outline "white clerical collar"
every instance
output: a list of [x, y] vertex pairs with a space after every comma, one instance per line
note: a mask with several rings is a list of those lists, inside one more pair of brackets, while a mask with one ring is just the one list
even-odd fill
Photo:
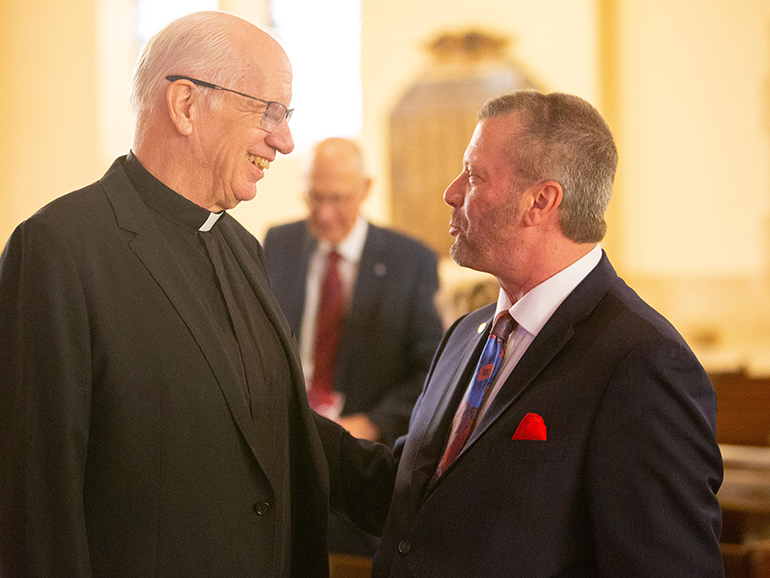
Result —
[[202, 232], [206, 232], [210, 231], [219, 219], [221, 217], [225, 214], [225, 211], [222, 211], [218, 213], [210, 213], [207, 219], [199, 229]]
[[501, 288], [499, 294], [496, 313], [507, 309], [518, 324], [531, 334], [536, 336], [557, 309], [566, 298], [598, 264], [602, 255], [601, 247], [598, 243], [591, 251], [569, 266], [532, 289], [513, 305], [506, 292]]
[[[336, 247], [337, 252], [347, 261], [351, 263], [355, 263], [359, 262], [362, 254], [368, 230], [368, 222], [359, 214], [353, 228], [346, 238], [339, 243]], [[327, 241], [323, 240], [319, 242], [318, 249], [321, 254], [328, 254], [332, 249], [332, 245]]]

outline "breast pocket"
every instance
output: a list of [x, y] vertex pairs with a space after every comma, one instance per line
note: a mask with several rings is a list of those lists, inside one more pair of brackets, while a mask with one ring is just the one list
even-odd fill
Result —
[[563, 459], [566, 447], [566, 443], [562, 440], [535, 441], [529, 440], [509, 440], [510, 448], [509, 456], [513, 459], [517, 459], [525, 461], [560, 461]]

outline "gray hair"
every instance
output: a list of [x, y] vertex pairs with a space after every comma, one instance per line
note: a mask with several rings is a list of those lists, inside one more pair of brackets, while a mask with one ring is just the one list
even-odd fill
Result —
[[562, 186], [563, 197], [560, 209], [560, 226], [563, 234], [569, 239], [578, 243], [598, 242], [604, 237], [606, 230], [604, 215], [611, 197], [614, 177], [617, 164], [617, 152], [610, 129], [596, 109], [586, 101], [576, 96], [562, 93], [543, 94], [534, 90], [522, 90], [495, 98], [486, 102], [478, 113], [478, 120], [503, 115], [517, 113], [521, 121], [521, 130], [511, 136], [508, 143], [510, 160], [515, 167], [516, 184], [520, 189], [542, 180], [555, 180]]
[[[131, 85], [130, 102], [137, 125], [145, 117], [152, 112], [163, 84], [168, 82], [165, 77], [170, 74], [183, 75], [222, 85], [230, 84], [242, 71], [238, 68], [244, 66], [242, 59], [236, 58], [238, 51], [233, 42], [233, 24], [241, 19], [225, 13], [213, 11], [191, 13], [174, 21], [151, 37], [144, 47], [136, 64]], [[215, 108], [220, 104], [219, 91], [210, 91], [211, 95], [211, 105]]]

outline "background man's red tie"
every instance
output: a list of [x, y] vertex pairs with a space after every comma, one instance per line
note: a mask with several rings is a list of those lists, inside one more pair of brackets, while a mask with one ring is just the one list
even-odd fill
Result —
[[320, 292], [319, 306], [316, 321], [313, 374], [308, 395], [311, 408], [319, 409], [326, 405], [333, 405], [334, 401], [333, 390], [335, 361], [342, 330], [344, 315], [344, 294], [338, 264], [341, 256], [334, 250], [328, 254], [326, 270]]

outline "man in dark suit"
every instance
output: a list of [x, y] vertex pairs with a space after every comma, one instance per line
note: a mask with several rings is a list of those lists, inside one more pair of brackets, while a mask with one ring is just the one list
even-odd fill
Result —
[[283, 50], [268, 34], [236, 16], [207, 11], [180, 18], [151, 39], [139, 59], [131, 91], [137, 127], [131, 153], [116, 160], [100, 181], [52, 202], [16, 228], [0, 258], [0, 573], [5, 577], [183, 577], [329, 576], [326, 540], [328, 473], [305, 393], [299, 358], [290, 329], [269, 287], [260, 243], [224, 211], [256, 195], [256, 184], [277, 154], [293, 150], [287, 106], [291, 99], [291, 67]]
[[271, 228], [265, 237], [264, 246], [271, 284], [292, 328], [298, 336], [313, 407], [313, 385], [321, 366], [316, 359], [318, 312], [325, 313], [321, 288], [327, 265], [327, 256], [333, 248], [342, 256], [338, 264], [345, 302], [339, 340], [331, 370], [332, 402], [313, 408], [336, 420], [356, 436], [392, 445], [398, 437], [406, 432], [411, 411], [420, 392], [433, 355], [444, 330], [434, 302], [438, 287], [437, 260], [433, 252], [418, 241], [367, 222], [359, 213], [372, 183], [365, 172], [360, 149], [353, 141], [340, 138], [331, 138], [316, 144], [307, 173], [307, 199], [309, 210], [308, 219]]
[[493, 274], [501, 284], [498, 302], [459, 319], [444, 336], [406, 435], [393, 450], [351, 438], [331, 422], [317, 418], [330, 466], [332, 501], [373, 532], [385, 526], [374, 566], [374, 577], [646, 577], [655, 576], [722, 577], [723, 571], [719, 545], [722, 518], [716, 494], [722, 480], [722, 463], [715, 435], [716, 407], [714, 391], [702, 367], [676, 330], [619, 279], [598, 243], [606, 231], [603, 216], [611, 194], [617, 156], [611, 133], [599, 114], [584, 100], [566, 94], [523, 91], [490, 100], [480, 111], [478, 124], [465, 154], [463, 171], [443, 194], [452, 211], [450, 232], [455, 239], [451, 254], [457, 263]]

